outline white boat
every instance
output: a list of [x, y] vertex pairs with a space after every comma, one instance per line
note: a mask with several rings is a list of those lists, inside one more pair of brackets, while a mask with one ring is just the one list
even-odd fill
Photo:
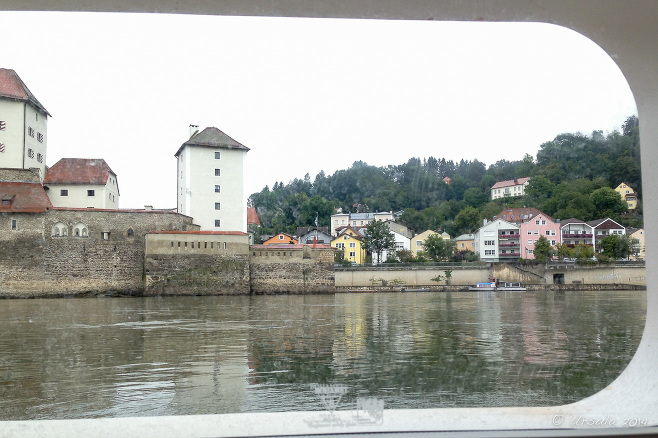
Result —
[[525, 291], [528, 289], [518, 282], [507, 282], [491, 281], [487, 282], [478, 283], [474, 285], [468, 287], [468, 291]]
[[469, 285], [468, 288], [469, 291], [495, 291], [496, 289], [496, 283], [494, 282], [486, 282], [482, 283], [477, 283], [474, 285]]
[[498, 291], [525, 291], [528, 289], [521, 284], [522, 283], [516, 282], [502, 282], [504, 283], [499, 283], [496, 287], [497, 292]]

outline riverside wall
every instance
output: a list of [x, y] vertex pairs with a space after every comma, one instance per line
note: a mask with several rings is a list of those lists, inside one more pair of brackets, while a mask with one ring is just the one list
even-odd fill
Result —
[[[465, 290], [467, 286], [494, 278], [510, 282], [520, 282], [532, 289], [604, 289], [617, 287], [646, 288], [646, 269], [644, 265], [589, 265], [565, 264], [525, 266], [513, 263], [491, 263], [483, 265], [450, 265], [430, 267], [358, 267], [338, 268], [335, 273], [337, 291], [343, 291], [354, 289], [373, 288], [379, 290], [395, 290], [404, 287], [408, 288], [418, 287], [429, 288], [433, 290]], [[447, 281], [446, 271], [450, 271], [450, 277]], [[431, 280], [441, 276], [441, 281]]]
[[286, 245], [251, 245], [250, 252], [251, 292], [257, 294], [287, 293], [292, 294], [331, 293], [336, 292], [334, 270], [334, 251], [330, 246]]
[[146, 234], [145, 276], [145, 295], [246, 295], [250, 294], [249, 238], [246, 233], [234, 232], [199, 232], [155, 232]]

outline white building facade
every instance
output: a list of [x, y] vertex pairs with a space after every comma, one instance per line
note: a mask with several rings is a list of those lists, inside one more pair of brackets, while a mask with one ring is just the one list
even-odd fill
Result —
[[520, 228], [518, 225], [499, 219], [492, 222], [489, 222], [479, 229], [474, 235], [475, 252], [479, 254], [480, 260], [488, 262], [517, 261], [520, 256]]
[[179, 148], [175, 155], [177, 159], [177, 207], [179, 213], [192, 217], [195, 223], [206, 231], [236, 231], [247, 232], [247, 205], [244, 190], [244, 182], [246, 155], [249, 149], [213, 126], [199, 132], [193, 125], [190, 139]]
[[43, 181], [46, 171], [47, 133], [47, 119], [50, 115], [47, 111], [30, 91], [13, 69], [0, 69], [0, 168], [32, 169], [37, 170], [41, 181]]
[[111, 169], [103, 159], [64, 158], [48, 169], [43, 183], [53, 207], [111, 209], [118, 209], [120, 193], [116, 174]]

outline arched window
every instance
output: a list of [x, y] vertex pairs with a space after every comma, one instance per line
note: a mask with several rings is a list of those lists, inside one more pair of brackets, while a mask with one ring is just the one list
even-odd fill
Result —
[[88, 237], [88, 229], [86, 225], [82, 223], [77, 223], [73, 228], [73, 236], [76, 237], [82, 237], [84, 238]]
[[68, 235], [68, 229], [66, 225], [60, 222], [54, 224], [51, 230], [51, 233], [52, 237], [64, 237]]

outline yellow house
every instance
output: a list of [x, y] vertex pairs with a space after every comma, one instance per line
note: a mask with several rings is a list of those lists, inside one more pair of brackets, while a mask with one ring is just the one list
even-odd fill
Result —
[[626, 183], [622, 182], [615, 189], [616, 192], [619, 193], [622, 198], [627, 204], [628, 210], [634, 210], [637, 206], [637, 201], [638, 197], [636, 192]]
[[456, 251], [468, 251], [475, 252], [475, 238], [473, 234], [464, 234], [455, 238], [454, 240], [456, 243]]
[[646, 258], [645, 247], [645, 242], [644, 229], [637, 229], [628, 227], [625, 232], [628, 234], [631, 239], [638, 239], [635, 245], [638, 251], [638, 255], [630, 258], [637, 260], [643, 260]]
[[349, 226], [340, 231], [339, 235], [332, 240], [331, 245], [333, 247], [340, 251], [343, 251], [345, 261], [347, 261], [358, 264], [363, 264], [365, 261], [365, 250], [363, 247], [363, 236], [357, 231]]
[[423, 245], [424, 241], [431, 235], [440, 235], [444, 239], [450, 239], [450, 236], [446, 233], [440, 233], [431, 230], [427, 230], [417, 235], [411, 239], [411, 245], [410, 249], [414, 257], [417, 256], [418, 252], [422, 251], [424, 250]]

